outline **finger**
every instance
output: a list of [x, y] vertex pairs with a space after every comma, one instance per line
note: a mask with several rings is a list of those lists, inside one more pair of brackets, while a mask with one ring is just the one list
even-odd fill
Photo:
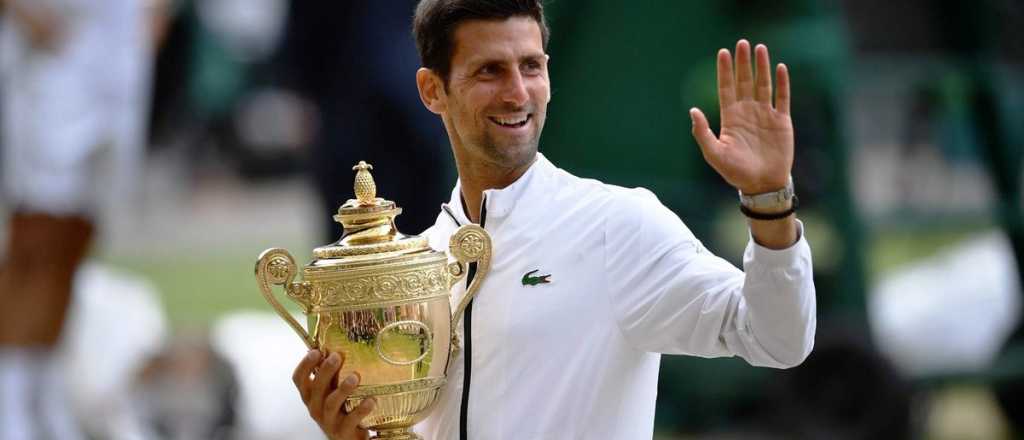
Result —
[[693, 126], [692, 133], [694, 137], [701, 149], [702, 154], [707, 161], [709, 155], [713, 154], [717, 146], [718, 140], [714, 133], [711, 130], [708, 122], [704, 114], [698, 108], [691, 108], [690, 113]]
[[358, 376], [353, 373], [348, 376], [335, 390], [328, 395], [324, 402], [324, 406], [323, 425], [333, 430], [344, 416], [343, 407], [346, 400], [356, 388], [359, 382]]
[[790, 91], [790, 80], [787, 66], [780, 63], [776, 69], [776, 84], [777, 88], [776, 92], [775, 105], [776, 110], [786, 115], [790, 115], [790, 102], [791, 98]]
[[732, 104], [736, 101], [735, 86], [735, 82], [733, 73], [732, 56], [727, 49], [720, 49], [717, 56], [718, 95], [720, 107], [724, 109]]
[[766, 46], [762, 44], [758, 44], [755, 49], [756, 71], [755, 100], [760, 103], [771, 104], [772, 87], [771, 80], [771, 72], [769, 54]]
[[329, 386], [332, 380], [340, 368], [342, 361], [339, 353], [331, 353], [323, 363], [319, 367], [315, 377], [309, 402], [307, 406], [312, 417], [319, 422], [322, 418], [323, 414], [323, 403]]
[[359, 423], [376, 408], [376, 401], [374, 397], [370, 397], [365, 399], [353, 410], [346, 416], [342, 420], [338, 430], [343, 433], [354, 431], [359, 428]]
[[750, 47], [749, 42], [742, 38], [737, 44], [736, 49], [736, 96], [738, 100], [751, 99], [753, 96], [753, 75], [752, 71]]
[[293, 382], [298, 390], [304, 404], [308, 404], [311, 391], [312, 380], [310, 378], [314, 368], [319, 362], [321, 358], [321, 353], [317, 350], [310, 350], [294, 370], [292, 378]]

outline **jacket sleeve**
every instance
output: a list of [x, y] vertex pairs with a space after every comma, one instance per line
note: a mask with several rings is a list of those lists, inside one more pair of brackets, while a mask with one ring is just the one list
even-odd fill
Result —
[[813, 346], [816, 322], [816, 308], [810, 248], [804, 238], [802, 223], [799, 241], [785, 250], [772, 250], [759, 246], [750, 238], [744, 256], [744, 272], [709, 252], [693, 235], [677, 216], [661, 204], [649, 191], [637, 188], [615, 197], [605, 221], [605, 257], [606, 291], [612, 316], [627, 341], [636, 348], [644, 351], [707, 357], [740, 356], [752, 365], [785, 368], [796, 366], [808, 356]]

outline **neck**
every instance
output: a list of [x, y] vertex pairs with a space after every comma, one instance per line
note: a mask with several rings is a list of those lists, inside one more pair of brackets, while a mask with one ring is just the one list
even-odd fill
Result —
[[480, 223], [481, 206], [483, 198], [483, 191], [490, 189], [501, 189], [510, 185], [520, 178], [536, 160], [536, 154], [523, 164], [515, 166], [505, 167], [491, 163], [464, 157], [456, 150], [455, 155], [456, 163], [461, 183], [461, 191], [467, 213], [472, 223]]

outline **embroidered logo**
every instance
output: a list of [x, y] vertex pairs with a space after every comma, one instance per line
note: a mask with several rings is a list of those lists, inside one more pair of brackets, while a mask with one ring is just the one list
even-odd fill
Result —
[[539, 272], [539, 268], [525, 273], [522, 278], [522, 285], [527, 286], [534, 286], [534, 285], [550, 283], [549, 277], [552, 275], [548, 274], [546, 275], [532, 276], [535, 273]]

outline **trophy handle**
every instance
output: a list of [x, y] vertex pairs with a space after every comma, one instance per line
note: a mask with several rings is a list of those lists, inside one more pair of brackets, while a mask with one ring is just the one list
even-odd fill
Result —
[[[489, 270], [492, 253], [492, 245], [490, 237], [486, 230], [475, 224], [463, 225], [450, 237], [449, 247], [450, 253], [457, 261], [459, 265], [468, 264], [473, 262], [477, 263], [475, 275], [466, 292], [459, 303], [452, 317], [451, 327], [452, 331], [452, 357], [461, 349], [461, 342], [456, 331], [458, 325], [467, 306], [477, 293]], [[461, 278], [461, 269], [458, 278]]]
[[266, 300], [300, 337], [309, 349], [315, 348], [314, 342], [308, 333], [275, 298], [271, 289], [271, 285], [285, 286], [286, 292], [290, 297], [301, 304], [305, 313], [309, 313], [308, 285], [304, 283], [292, 283], [297, 273], [297, 269], [294, 259], [287, 250], [279, 248], [270, 248], [261, 253], [255, 267], [255, 273], [261, 292]]

